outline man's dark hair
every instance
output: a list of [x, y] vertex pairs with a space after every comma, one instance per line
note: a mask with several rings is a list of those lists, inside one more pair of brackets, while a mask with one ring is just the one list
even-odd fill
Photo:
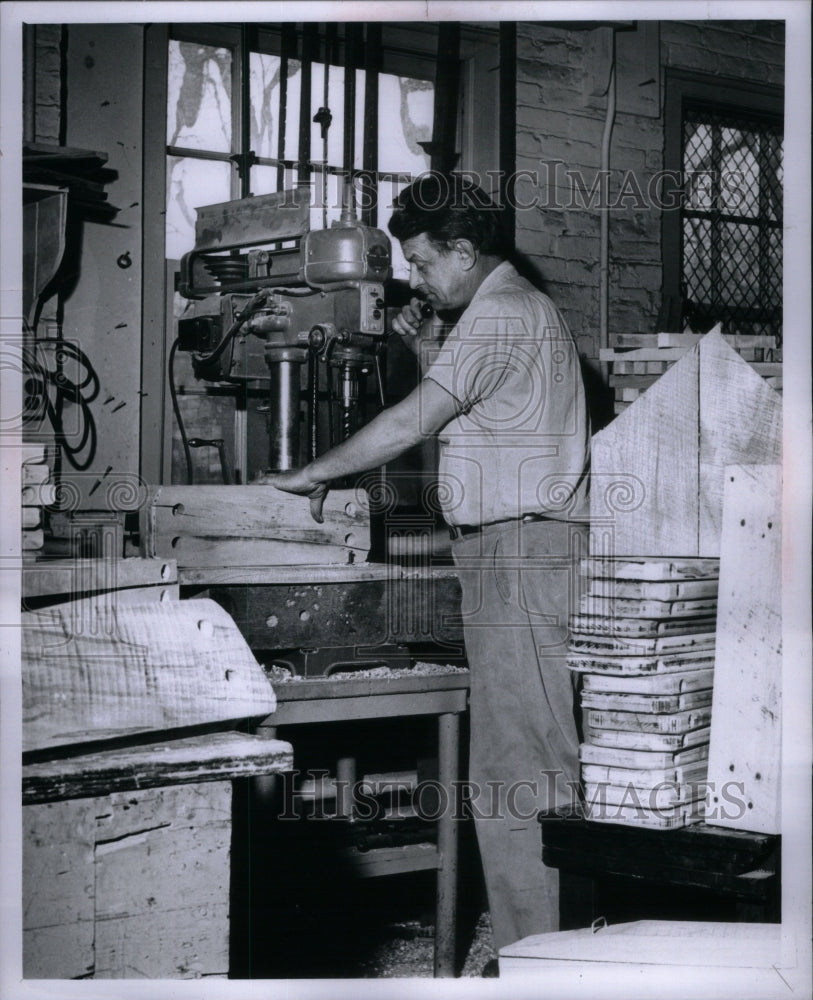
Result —
[[508, 249], [499, 209], [484, 191], [464, 175], [430, 172], [420, 176], [394, 198], [394, 212], [389, 223], [390, 233], [401, 242], [423, 234], [439, 248], [446, 248], [456, 239], [466, 239], [483, 254], [504, 256]]

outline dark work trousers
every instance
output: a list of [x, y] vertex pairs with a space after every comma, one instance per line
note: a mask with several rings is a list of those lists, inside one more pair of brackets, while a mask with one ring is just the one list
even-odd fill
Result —
[[498, 949], [526, 936], [558, 929], [558, 872], [542, 865], [538, 811], [573, 801], [579, 774], [574, 684], [566, 663], [568, 613], [579, 597], [578, 558], [587, 555], [587, 526], [571, 522], [553, 521], [528, 522], [513, 521], [489, 526], [453, 541], [452, 549], [461, 584], [464, 637], [471, 678], [471, 728], [469, 777], [472, 807], [484, 871], [495, 945]]

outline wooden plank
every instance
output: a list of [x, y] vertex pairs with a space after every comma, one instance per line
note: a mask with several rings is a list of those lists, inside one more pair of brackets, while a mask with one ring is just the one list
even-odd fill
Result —
[[57, 804], [27, 805], [22, 810], [23, 894], [23, 973], [26, 978], [82, 978], [93, 972], [94, 964], [94, 921], [95, 899], [94, 859], [95, 819], [85, 802], [67, 802]]
[[568, 667], [578, 672], [601, 673], [625, 675], [640, 675], [654, 673], [697, 670], [702, 667], [714, 667], [714, 636], [694, 637], [694, 645], [687, 644], [685, 649], [658, 651], [648, 644], [663, 644], [663, 640], [639, 640], [634, 644], [621, 644], [616, 640], [614, 645], [604, 645], [588, 640], [577, 641], [568, 652]]
[[597, 802], [604, 801], [610, 804], [637, 803], [646, 808], [653, 809], [671, 806], [681, 802], [696, 801], [704, 797], [704, 790], [700, 784], [683, 784], [671, 783], [651, 788], [637, 788], [633, 785], [615, 785], [589, 782], [585, 784], [585, 797], [588, 801]]
[[634, 374], [624, 374], [617, 372], [617, 364], [614, 371], [609, 377], [609, 384], [615, 387], [626, 388], [648, 389], [657, 379], [658, 375]]
[[640, 733], [684, 733], [704, 727], [708, 728], [711, 717], [711, 706], [707, 705], [663, 714], [600, 708], [589, 708], [584, 716], [587, 725], [598, 729], [619, 730]]
[[588, 802], [585, 807], [587, 817], [591, 822], [621, 824], [650, 829], [674, 829], [702, 821], [704, 814], [704, 805], [697, 800], [652, 810], [639, 806], [623, 804], [615, 805], [592, 805]]
[[708, 760], [708, 745], [706, 744], [685, 750], [669, 751], [654, 751], [599, 747], [588, 744], [580, 744], [579, 757], [583, 763], [645, 770], [670, 768]]
[[608, 581], [595, 578], [590, 585], [589, 593], [595, 596], [626, 599], [662, 601], [695, 600], [702, 598], [716, 598], [718, 585], [717, 578], [661, 582], [616, 580]]
[[653, 768], [647, 767], [627, 767], [615, 765], [584, 763], [581, 768], [582, 778], [585, 782], [604, 782], [616, 784], [631, 784], [637, 787], [645, 788], [656, 787], [663, 783], [691, 783], [705, 780], [707, 773], [707, 758], [685, 764], [676, 764]]
[[294, 565], [183, 567], [178, 573], [181, 584], [240, 585], [265, 585], [269, 586], [356, 583], [377, 580], [389, 581], [400, 580], [458, 580], [457, 570], [453, 566], [433, 565], [414, 567], [392, 563], [355, 562], [342, 564], [308, 564]]
[[106, 794], [112, 792], [143, 789], [162, 786], [247, 777], [291, 771], [293, 767], [293, 751], [290, 744], [277, 740], [237, 733], [216, 733], [201, 736], [112, 749], [23, 765], [23, 803], [41, 802]]
[[607, 616], [575, 614], [570, 617], [570, 628], [581, 637], [592, 636], [598, 637], [609, 636], [642, 638], [668, 635], [687, 636], [697, 633], [705, 633], [715, 630], [716, 616], [668, 619], [624, 618], [616, 616]]
[[668, 695], [654, 694], [638, 694], [626, 692], [598, 691], [588, 688], [582, 690], [580, 701], [582, 708], [620, 711], [626, 713], [637, 712], [652, 714], [672, 713], [691, 708], [711, 706], [712, 689], [710, 684], [704, 689]]
[[705, 690], [712, 687], [713, 677], [713, 669], [702, 669], [676, 674], [659, 674], [637, 677], [617, 677], [600, 674], [585, 674], [582, 679], [583, 687], [583, 695], [589, 692], [602, 693], [628, 693], [632, 695], [662, 698], [672, 695]]
[[[23, 750], [30, 750], [88, 741], [89, 733], [96, 739], [147, 731], [267, 715], [276, 706], [273, 689], [231, 618], [214, 600], [198, 599], [115, 607], [112, 617], [76, 619], [70, 604], [22, 613]], [[111, 622], [108, 631], [90, 631], [99, 622]]]
[[708, 746], [710, 729], [707, 727], [682, 734], [657, 733], [614, 730], [597, 730], [585, 724], [585, 741], [589, 746], [613, 748], [636, 751], [652, 751], [675, 752], [702, 746]]
[[39, 597], [63, 594], [71, 596], [91, 592], [132, 587], [169, 585], [177, 583], [177, 565], [174, 559], [132, 557], [121, 559], [44, 559], [24, 566], [22, 572], [22, 591], [24, 597]]
[[717, 610], [717, 600], [709, 598], [705, 599], [672, 601], [640, 600], [601, 596], [588, 593], [580, 597], [579, 610], [582, 615], [617, 616], [623, 618], [639, 617], [653, 619], [668, 619], [715, 615]]
[[580, 569], [583, 574], [595, 578], [653, 581], [662, 581], [707, 578], [717, 578], [719, 574], [719, 558], [680, 559], [646, 558], [631, 559], [625, 557], [615, 558], [603, 557], [588, 558], [580, 560]]
[[[724, 340], [736, 350], [760, 348], [774, 349], [777, 345], [775, 336], [735, 334], [731, 335], [723, 335]], [[658, 347], [668, 348], [681, 347], [693, 347], [703, 339], [704, 334], [676, 333], [658, 333], [656, 337]]]
[[96, 978], [196, 978], [204, 976], [225, 976], [228, 972], [229, 859], [231, 832], [231, 784], [227, 780], [203, 785], [186, 785], [136, 792], [117, 793], [95, 800], [97, 821], [95, 856], [96, 880]]
[[782, 636], [781, 600], [782, 584], [781, 549], [782, 479], [779, 465], [741, 465], [727, 468], [722, 532], [721, 577], [714, 698], [709, 777], [721, 788], [728, 781], [741, 782], [746, 806], [741, 815], [718, 820], [721, 825], [767, 833], [780, 832], [780, 788]]
[[624, 351], [619, 351], [612, 348], [600, 348], [599, 355], [599, 360], [612, 362], [617, 360], [632, 361], [651, 361], [673, 363], [680, 360], [686, 356], [690, 349], [686, 348], [659, 348], [655, 346], [641, 346], [637, 348]]
[[161, 486], [150, 488], [147, 502], [140, 511], [142, 556], [175, 558], [180, 566], [221, 566], [233, 563], [243, 566], [289, 565], [293, 563], [339, 563], [365, 559], [370, 547], [369, 510], [366, 494], [359, 490], [338, 490], [329, 492], [324, 505], [324, 523], [318, 524], [311, 518], [306, 498], [284, 493], [272, 486], [255, 484], [247, 486]]

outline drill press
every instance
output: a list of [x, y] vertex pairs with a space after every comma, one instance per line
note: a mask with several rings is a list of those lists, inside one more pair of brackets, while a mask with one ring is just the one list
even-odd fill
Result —
[[[385, 232], [359, 223], [350, 208], [327, 230], [309, 230], [307, 192], [289, 191], [197, 209], [196, 247], [182, 258], [179, 292], [190, 301], [178, 323], [178, 348], [191, 353], [195, 377], [211, 382], [266, 386], [267, 470], [282, 471], [293, 468], [351, 435], [366, 421], [367, 376], [376, 376], [379, 402], [383, 405], [380, 357], [385, 335], [384, 283], [391, 275], [391, 247]], [[303, 437], [303, 400], [307, 400], [307, 449]]]

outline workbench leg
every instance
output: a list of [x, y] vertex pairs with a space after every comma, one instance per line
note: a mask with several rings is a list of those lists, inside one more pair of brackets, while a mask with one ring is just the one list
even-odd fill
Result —
[[337, 793], [337, 816], [353, 820], [354, 791], [357, 775], [356, 760], [354, 756], [340, 757], [336, 763]]
[[[279, 774], [257, 775], [251, 779], [254, 801], [259, 806], [263, 806], [270, 810], [276, 801], [279, 784]], [[266, 739], [273, 740], [277, 738], [277, 728], [273, 726], [259, 726], [256, 731], [256, 735]]]
[[460, 726], [459, 714], [447, 713], [438, 716], [438, 776], [440, 784], [447, 791], [445, 806], [438, 820], [437, 830], [439, 861], [437, 880], [434, 977], [452, 977], [455, 973], [458, 848], [458, 826], [455, 817], [455, 790], [453, 782], [458, 778]]

